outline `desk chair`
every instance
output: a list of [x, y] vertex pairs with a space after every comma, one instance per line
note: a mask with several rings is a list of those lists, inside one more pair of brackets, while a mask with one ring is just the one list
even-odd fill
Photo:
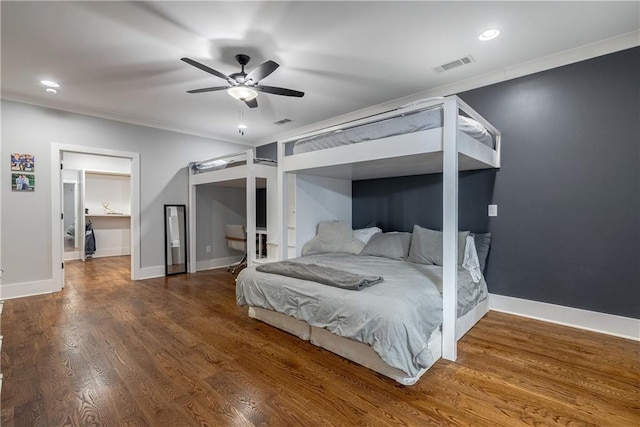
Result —
[[240, 268], [247, 266], [247, 245], [246, 230], [244, 225], [226, 225], [226, 234], [225, 238], [227, 241], [227, 246], [231, 249], [245, 252], [242, 260], [238, 263], [230, 266], [226, 269], [233, 274]]

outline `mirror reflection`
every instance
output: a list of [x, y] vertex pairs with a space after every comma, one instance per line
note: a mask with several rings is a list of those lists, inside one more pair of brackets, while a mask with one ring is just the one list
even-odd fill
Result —
[[187, 256], [186, 221], [186, 205], [164, 205], [165, 225], [165, 275], [171, 275], [185, 273], [187, 272]]

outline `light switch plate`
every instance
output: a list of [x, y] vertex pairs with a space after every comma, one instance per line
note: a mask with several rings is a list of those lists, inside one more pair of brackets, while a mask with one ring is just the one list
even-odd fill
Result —
[[498, 215], [498, 205], [494, 204], [490, 205], [488, 205], [488, 216], [491, 217], [497, 217]]

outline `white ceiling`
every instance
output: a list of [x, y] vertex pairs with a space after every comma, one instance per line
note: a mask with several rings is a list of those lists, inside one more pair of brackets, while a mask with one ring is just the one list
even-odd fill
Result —
[[[252, 145], [269, 141], [277, 134], [378, 104], [507, 69], [545, 57], [624, 35], [637, 38], [640, 18], [640, 2], [389, 2], [367, 1], [343, 2], [217, 2], [211, 1], [189, 2], [1, 2], [1, 70], [2, 98]], [[190, 57], [226, 74], [240, 71], [233, 55], [243, 52], [252, 56], [247, 71], [269, 58], [281, 66], [260, 83], [305, 91], [302, 99], [260, 93], [258, 99], [259, 107], [251, 110], [222, 91], [187, 95], [188, 89], [224, 85], [224, 81], [179, 61], [181, 57]], [[476, 62], [447, 72], [436, 71], [437, 66], [470, 54]], [[57, 95], [47, 94], [38, 82], [44, 78], [57, 81], [62, 85]], [[478, 35], [487, 28], [500, 28], [501, 37], [489, 42], [478, 41]], [[239, 135], [237, 127], [241, 111], [248, 128], [244, 136]], [[279, 127], [274, 122], [288, 117], [293, 122]]]

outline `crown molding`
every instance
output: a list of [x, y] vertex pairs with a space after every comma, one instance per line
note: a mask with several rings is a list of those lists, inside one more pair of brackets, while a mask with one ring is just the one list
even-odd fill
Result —
[[467, 79], [419, 92], [405, 97], [399, 98], [299, 128], [294, 129], [258, 142], [258, 146], [335, 125], [370, 115], [388, 111], [406, 104], [425, 98], [451, 95], [534, 74], [571, 64], [635, 47], [640, 46], [640, 30], [612, 38], [600, 41], [523, 63], [508, 67]]

